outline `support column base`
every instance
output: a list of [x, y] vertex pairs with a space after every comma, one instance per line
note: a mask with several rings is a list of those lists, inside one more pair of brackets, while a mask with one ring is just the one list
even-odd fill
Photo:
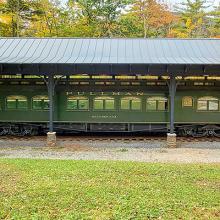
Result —
[[170, 148], [176, 148], [176, 135], [174, 132], [173, 134], [169, 133], [167, 135], [167, 147]]
[[55, 147], [56, 145], [56, 132], [48, 132], [47, 135], [47, 147]]

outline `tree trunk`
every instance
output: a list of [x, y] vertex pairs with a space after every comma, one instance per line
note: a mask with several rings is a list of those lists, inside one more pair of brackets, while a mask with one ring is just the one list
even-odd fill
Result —
[[20, 22], [19, 24], [20, 20], [20, 14], [19, 16], [20, 8], [20, 4], [19, 0], [17, 2], [16, 18], [16, 36], [19, 37], [20, 31]]
[[144, 38], [147, 38], [147, 32], [146, 23], [146, 19], [144, 15], [144, 25], [143, 23], [144, 29]]

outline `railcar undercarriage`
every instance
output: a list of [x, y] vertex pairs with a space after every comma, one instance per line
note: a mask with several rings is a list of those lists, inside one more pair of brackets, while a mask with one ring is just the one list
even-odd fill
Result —
[[201, 137], [205, 137], [210, 136], [220, 137], [220, 126], [218, 125], [184, 125], [177, 128], [177, 134], [181, 136]]
[[[121, 123], [54, 123], [54, 129], [57, 133], [62, 134], [90, 133], [138, 133], [146, 134], [157, 133], [167, 133], [169, 130], [169, 126], [166, 124], [143, 124]], [[45, 134], [48, 132], [48, 123], [0, 123], [0, 136], [12, 135], [15, 136], [31, 136]], [[209, 136], [220, 137], [220, 125], [206, 124], [176, 124], [176, 132], [178, 136], [191, 137], [207, 137]]]

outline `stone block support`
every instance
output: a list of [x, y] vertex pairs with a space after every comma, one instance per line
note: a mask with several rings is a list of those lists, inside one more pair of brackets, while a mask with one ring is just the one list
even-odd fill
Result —
[[172, 133], [168, 133], [167, 136], [167, 147], [172, 148], [176, 148], [176, 134], [174, 133], [170, 134]]
[[50, 147], [55, 147], [56, 145], [56, 132], [48, 132], [47, 135], [47, 146]]

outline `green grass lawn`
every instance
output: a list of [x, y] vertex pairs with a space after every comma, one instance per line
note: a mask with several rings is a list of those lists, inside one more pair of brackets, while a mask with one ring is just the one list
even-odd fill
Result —
[[155, 164], [131, 162], [93, 161], [32, 160], [25, 159], [0, 159], [0, 219], [113, 219], [220, 219], [220, 164], [202, 165]]

